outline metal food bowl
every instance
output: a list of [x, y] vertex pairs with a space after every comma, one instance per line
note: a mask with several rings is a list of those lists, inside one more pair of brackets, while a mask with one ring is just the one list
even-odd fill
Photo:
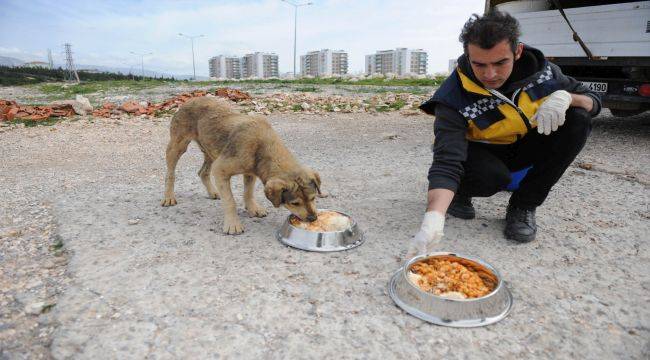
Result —
[[327, 211], [334, 211], [347, 217], [350, 219], [350, 227], [342, 231], [326, 232], [315, 232], [299, 228], [292, 225], [290, 220], [295, 215], [289, 215], [280, 228], [277, 233], [278, 240], [284, 244], [292, 247], [308, 251], [321, 252], [330, 252], [348, 250], [356, 247], [362, 244], [364, 240], [363, 233], [358, 226], [355, 220], [349, 215], [337, 210], [319, 209], [318, 212]]
[[[389, 283], [389, 295], [397, 305], [409, 314], [428, 322], [449, 327], [475, 327], [488, 325], [496, 322], [506, 317], [511, 309], [512, 305], [512, 296], [501, 276], [495, 268], [479, 259], [448, 252], [437, 252], [429, 254], [418, 256], [410, 260], [394, 274]], [[484, 281], [495, 285], [492, 292], [480, 298], [458, 299], [452, 299], [439, 296], [423, 291], [409, 280], [408, 274], [412, 265], [420, 261], [433, 257], [439, 258], [458, 263], [477, 273]]]

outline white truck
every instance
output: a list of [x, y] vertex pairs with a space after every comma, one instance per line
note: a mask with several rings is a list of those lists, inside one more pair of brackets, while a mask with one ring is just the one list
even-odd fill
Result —
[[603, 106], [609, 108], [614, 116], [630, 116], [650, 110], [650, 1], [606, 1], [566, 0], [486, 0], [486, 11], [495, 8], [509, 13], [518, 19], [521, 25], [522, 35], [521, 41], [542, 51], [549, 60], [560, 66], [564, 73], [582, 82], [602, 96]]

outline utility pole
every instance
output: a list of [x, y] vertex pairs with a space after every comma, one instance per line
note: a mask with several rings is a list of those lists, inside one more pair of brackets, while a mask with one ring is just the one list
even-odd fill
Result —
[[54, 65], [53, 64], [53, 59], [51, 49], [47, 49], [48, 55], [48, 66], [50, 70], [53, 69]]
[[204, 35], [203, 34], [194, 36], [186, 35], [182, 33], [177, 34], [180, 36], [182, 36], [188, 38], [191, 40], [192, 53], [193, 71], [193, 80], [196, 80], [195, 61], [194, 50], [194, 39], [204, 37]]
[[302, 3], [295, 3], [289, 0], [280, 0], [294, 7], [294, 39], [293, 62], [293, 77], [295, 80], [296, 76], [296, 47], [297, 27], [297, 15], [298, 7], [307, 6], [314, 4], [312, 2]]
[[151, 55], [152, 53], [153, 52], [145, 53], [138, 53], [131, 51], [130, 53], [141, 57], [141, 72], [142, 80], [144, 80], [144, 69], [143, 60], [144, 56]]
[[72, 56], [71, 43], [65, 43], [64, 48], [66, 60], [66, 64], [65, 81], [75, 81], [75, 79], [78, 84], [80, 81], [76, 68], [75, 68]]

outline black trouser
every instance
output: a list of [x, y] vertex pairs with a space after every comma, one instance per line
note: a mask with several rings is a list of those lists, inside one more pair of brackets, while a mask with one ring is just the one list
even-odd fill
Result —
[[499, 145], [480, 143], [470, 141], [468, 145], [467, 159], [464, 163], [464, 174], [457, 192], [461, 195], [472, 197], [487, 197], [506, 189], [511, 180], [511, 172], [520, 170], [532, 165], [525, 178], [520, 182], [519, 189], [514, 192], [510, 199], [510, 204], [520, 208], [531, 210], [543, 203], [552, 187], [559, 179], [584, 146], [591, 129], [591, 116], [584, 109], [571, 107], [566, 113], [566, 121], [558, 130], [548, 135], [539, 134], [536, 129], [532, 129], [521, 139], [513, 144], [505, 145]]

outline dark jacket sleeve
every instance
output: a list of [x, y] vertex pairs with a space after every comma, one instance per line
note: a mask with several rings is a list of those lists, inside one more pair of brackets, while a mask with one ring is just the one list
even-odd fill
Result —
[[438, 103], [435, 108], [434, 135], [435, 135], [433, 161], [428, 174], [429, 186], [429, 190], [439, 188], [447, 189], [456, 192], [464, 171], [462, 163], [467, 159], [467, 141], [466, 137], [467, 129], [467, 122], [458, 112], [443, 104]]
[[571, 93], [585, 95], [593, 99], [594, 105], [590, 113], [591, 116], [593, 117], [597, 116], [600, 112], [602, 108], [602, 104], [600, 96], [598, 93], [591, 91], [585, 86], [583, 84], [572, 77], [563, 74], [558, 66], [552, 63], [550, 63], [551, 68], [556, 78], [560, 83], [562, 85], [563, 89]]

